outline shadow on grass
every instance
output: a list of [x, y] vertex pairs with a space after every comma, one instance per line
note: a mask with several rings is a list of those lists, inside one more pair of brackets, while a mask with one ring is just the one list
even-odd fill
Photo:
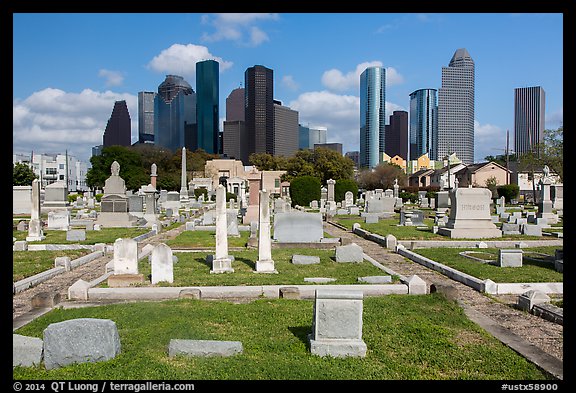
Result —
[[248, 266], [251, 270], [256, 270], [256, 262], [246, 258], [236, 258], [235, 261], [237, 262], [241, 262]]
[[309, 340], [308, 339], [308, 335], [312, 333], [312, 326], [310, 325], [306, 325], [302, 326], [292, 326], [287, 328], [292, 332], [292, 334], [305, 344], [307, 349], [309, 350], [310, 348]]

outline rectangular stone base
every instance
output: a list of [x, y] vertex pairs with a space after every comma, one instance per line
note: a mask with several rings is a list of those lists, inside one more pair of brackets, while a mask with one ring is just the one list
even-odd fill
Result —
[[255, 273], [279, 273], [275, 270], [274, 261], [272, 260], [262, 260], [260, 261], [256, 261], [255, 265], [256, 269]]
[[472, 228], [452, 228], [440, 227], [438, 230], [438, 234], [450, 237], [451, 238], [461, 239], [465, 238], [470, 239], [497, 238], [502, 238], [502, 231], [497, 228], [478, 228], [480, 229]]
[[210, 270], [210, 273], [231, 273], [235, 272], [231, 265], [232, 260], [229, 258], [224, 258], [220, 259], [213, 259], [212, 264], [212, 270]]
[[314, 340], [309, 335], [309, 340], [311, 353], [319, 356], [346, 357], [366, 357], [367, 346], [363, 340], [348, 340], [344, 339], [340, 340], [335, 339], [327, 340]]
[[134, 284], [139, 284], [144, 283], [144, 278], [143, 274], [112, 274], [108, 279], [108, 286], [112, 288], [128, 287]]

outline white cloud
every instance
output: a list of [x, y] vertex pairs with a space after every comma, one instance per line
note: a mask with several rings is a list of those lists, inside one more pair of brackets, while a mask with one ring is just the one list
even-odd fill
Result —
[[289, 89], [290, 90], [294, 91], [298, 90], [299, 86], [298, 83], [295, 82], [292, 75], [286, 75], [282, 77], [281, 81], [282, 85]]
[[221, 58], [210, 53], [207, 47], [198, 45], [190, 44], [185, 45], [181, 44], [174, 44], [168, 48], [163, 50], [149, 62], [148, 67], [155, 71], [170, 74], [175, 74], [183, 76], [190, 76], [195, 75], [196, 65], [197, 61], [212, 60], [217, 60], [221, 72], [233, 66], [233, 62], [225, 61]]
[[559, 127], [563, 125], [563, 107], [560, 108], [560, 109], [551, 113], [547, 113], [545, 116], [545, 128], [547, 129], [551, 129], [555, 130], [559, 128]]
[[58, 89], [48, 88], [43, 90], [35, 92], [24, 100], [14, 100], [13, 105], [13, 152], [18, 153], [27, 153], [31, 151], [42, 153], [64, 153], [67, 149], [69, 154], [74, 155], [79, 159], [88, 162], [91, 155], [91, 147], [102, 144], [102, 138], [107, 122], [110, 117], [116, 100], [126, 100], [131, 119], [133, 142], [137, 137], [137, 96], [126, 93], [118, 93], [110, 91], [100, 92], [86, 89], [79, 93], [71, 93]]
[[[343, 92], [352, 89], [358, 90], [360, 85], [360, 76], [368, 67], [382, 67], [383, 63], [380, 61], [372, 61], [370, 62], [364, 62], [357, 65], [354, 71], [351, 71], [345, 74], [341, 71], [337, 69], [331, 69], [325, 72], [322, 76], [322, 84], [327, 88], [333, 91]], [[389, 86], [395, 85], [403, 83], [403, 77], [399, 74], [397, 70], [392, 67], [386, 67], [386, 85]]]
[[[360, 97], [349, 95], [341, 95], [326, 91], [314, 91], [300, 94], [297, 99], [290, 102], [289, 107], [299, 112], [299, 120], [301, 124], [306, 125], [327, 127], [327, 142], [343, 143], [343, 152], [355, 150], [359, 150], [360, 130]], [[394, 110], [405, 110], [400, 106], [390, 102], [386, 102], [386, 112], [389, 116]]]
[[212, 33], [203, 32], [202, 40], [208, 42], [213, 42], [225, 40], [235, 41], [243, 45], [252, 46], [257, 46], [269, 40], [268, 35], [260, 28], [255, 24], [262, 21], [278, 20], [278, 14], [272, 13], [227, 13], [223, 14], [203, 15], [201, 20], [203, 24], [211, 26], [216, 30]]
[[[506, 144], [506, 130], [504, 130], [498, 126], [490, 124], [480, 124], [476, 119], [474, 122], [474, 127], [475, 139], [474, 137], [475, 152], [474, 156], [476, 162], [483, 162], [485, 157], [489, 155], [496, 156], [505, 154]], [[513, 132], [510, 135], [510, 144], [509, 148], [512, 150], [514, 145]]]
[[123, 74], [119, 71], [115, 71], [104, 69], [100, 69], [98, 75], [100, 77], [102, 77], [106, 79], [106, 86], [109, 87], [118, 86], [122, 85], [124, 78]]

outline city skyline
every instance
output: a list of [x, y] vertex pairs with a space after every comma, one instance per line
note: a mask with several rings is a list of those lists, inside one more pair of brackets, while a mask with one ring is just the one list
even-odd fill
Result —
[[[233, 89], [243, 86], [246, 68], [262, 65], [274, 71], [274, 98], [298, 113], [301, 125], [327, 128], [327, 142], [342, 142], [344, 152], [359, 150], [360, 119], [359, 76], [368, 66], [386, 67], [386, 123], [394, 110], [409, 111], [409, 93], [419, 89], [440, 89], [442, 71], [458, 48], [466, 48], [475, 63], [474, 159], [478, 163], [487, 155], [503, 154], [507, 130], [514, 134], [514, 88], [541, 86], [546, 92], [546, 128], [557, 129], [563, 122], [563, 14], [474, 14], [294, 14], [13, 14], [13, 153], [60, 153], [66, 150], [80, 159], [89, 160], [92, 146], [100, 144], [115, 101], [126, 100], [132, 123], [132, 143], [138, 140], [138, 91], [155, 91], [168, 74], [182, 75], [191, 85], [195, 82], [196, 61], [214, 59], [220, 63], [220, 132], [225, 114], [225, 100]], [[164, 25], [164, 29], [138, 29], [138, 36], [132, 33], [137, 26]], [[114, 26], [112, 30], [94, 29], [97, 25]]]

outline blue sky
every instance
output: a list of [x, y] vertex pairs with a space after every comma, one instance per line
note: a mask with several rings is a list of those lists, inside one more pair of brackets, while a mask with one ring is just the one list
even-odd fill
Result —
[[344, 152], [359, 149], [359, 75], [367, 66], [380, 65], [387, 69], [387, 116], [394, 110], [409, 110], [409, 94], [419, 88], [441, 88], [441, 69], [448, 64], [457, 48], [466, 48], [475, 62], [476, 80], [475, 105], [475, 162], [483, 161], [484, 156], [502, 154], [506, 144], [506, 131], [510, 129], [510, 143], [513, 148], [514, 87], [542, 86], [546, 94], [546, 127], [555, 129], [563, 124], [563, 15], [559, 13], [448, 13], [444, 14], [358, 13], [221, 14], [85, 13], [51, 14], [15, 13], [13, 17], [13, 152], [18, 153], [68, 153], [82, 160], [89, 160], [92, 146], [101, 144], [103, 132], [116, 100], [126, 100], [132, 120], [132, 141], [137, 140], [137, 92], [155, 91], [167, 74], [182, 75], [195, 89], [195, 62], [213, 58], [220, 62], [220, 119], [225, 118], [225, 99], [233, 89], [243, 85], [245, 69], [258, 63], [274, 70], [274, 97], [299, 112], [300, 124], [328, 127], [328, 142], [341, 142]]

